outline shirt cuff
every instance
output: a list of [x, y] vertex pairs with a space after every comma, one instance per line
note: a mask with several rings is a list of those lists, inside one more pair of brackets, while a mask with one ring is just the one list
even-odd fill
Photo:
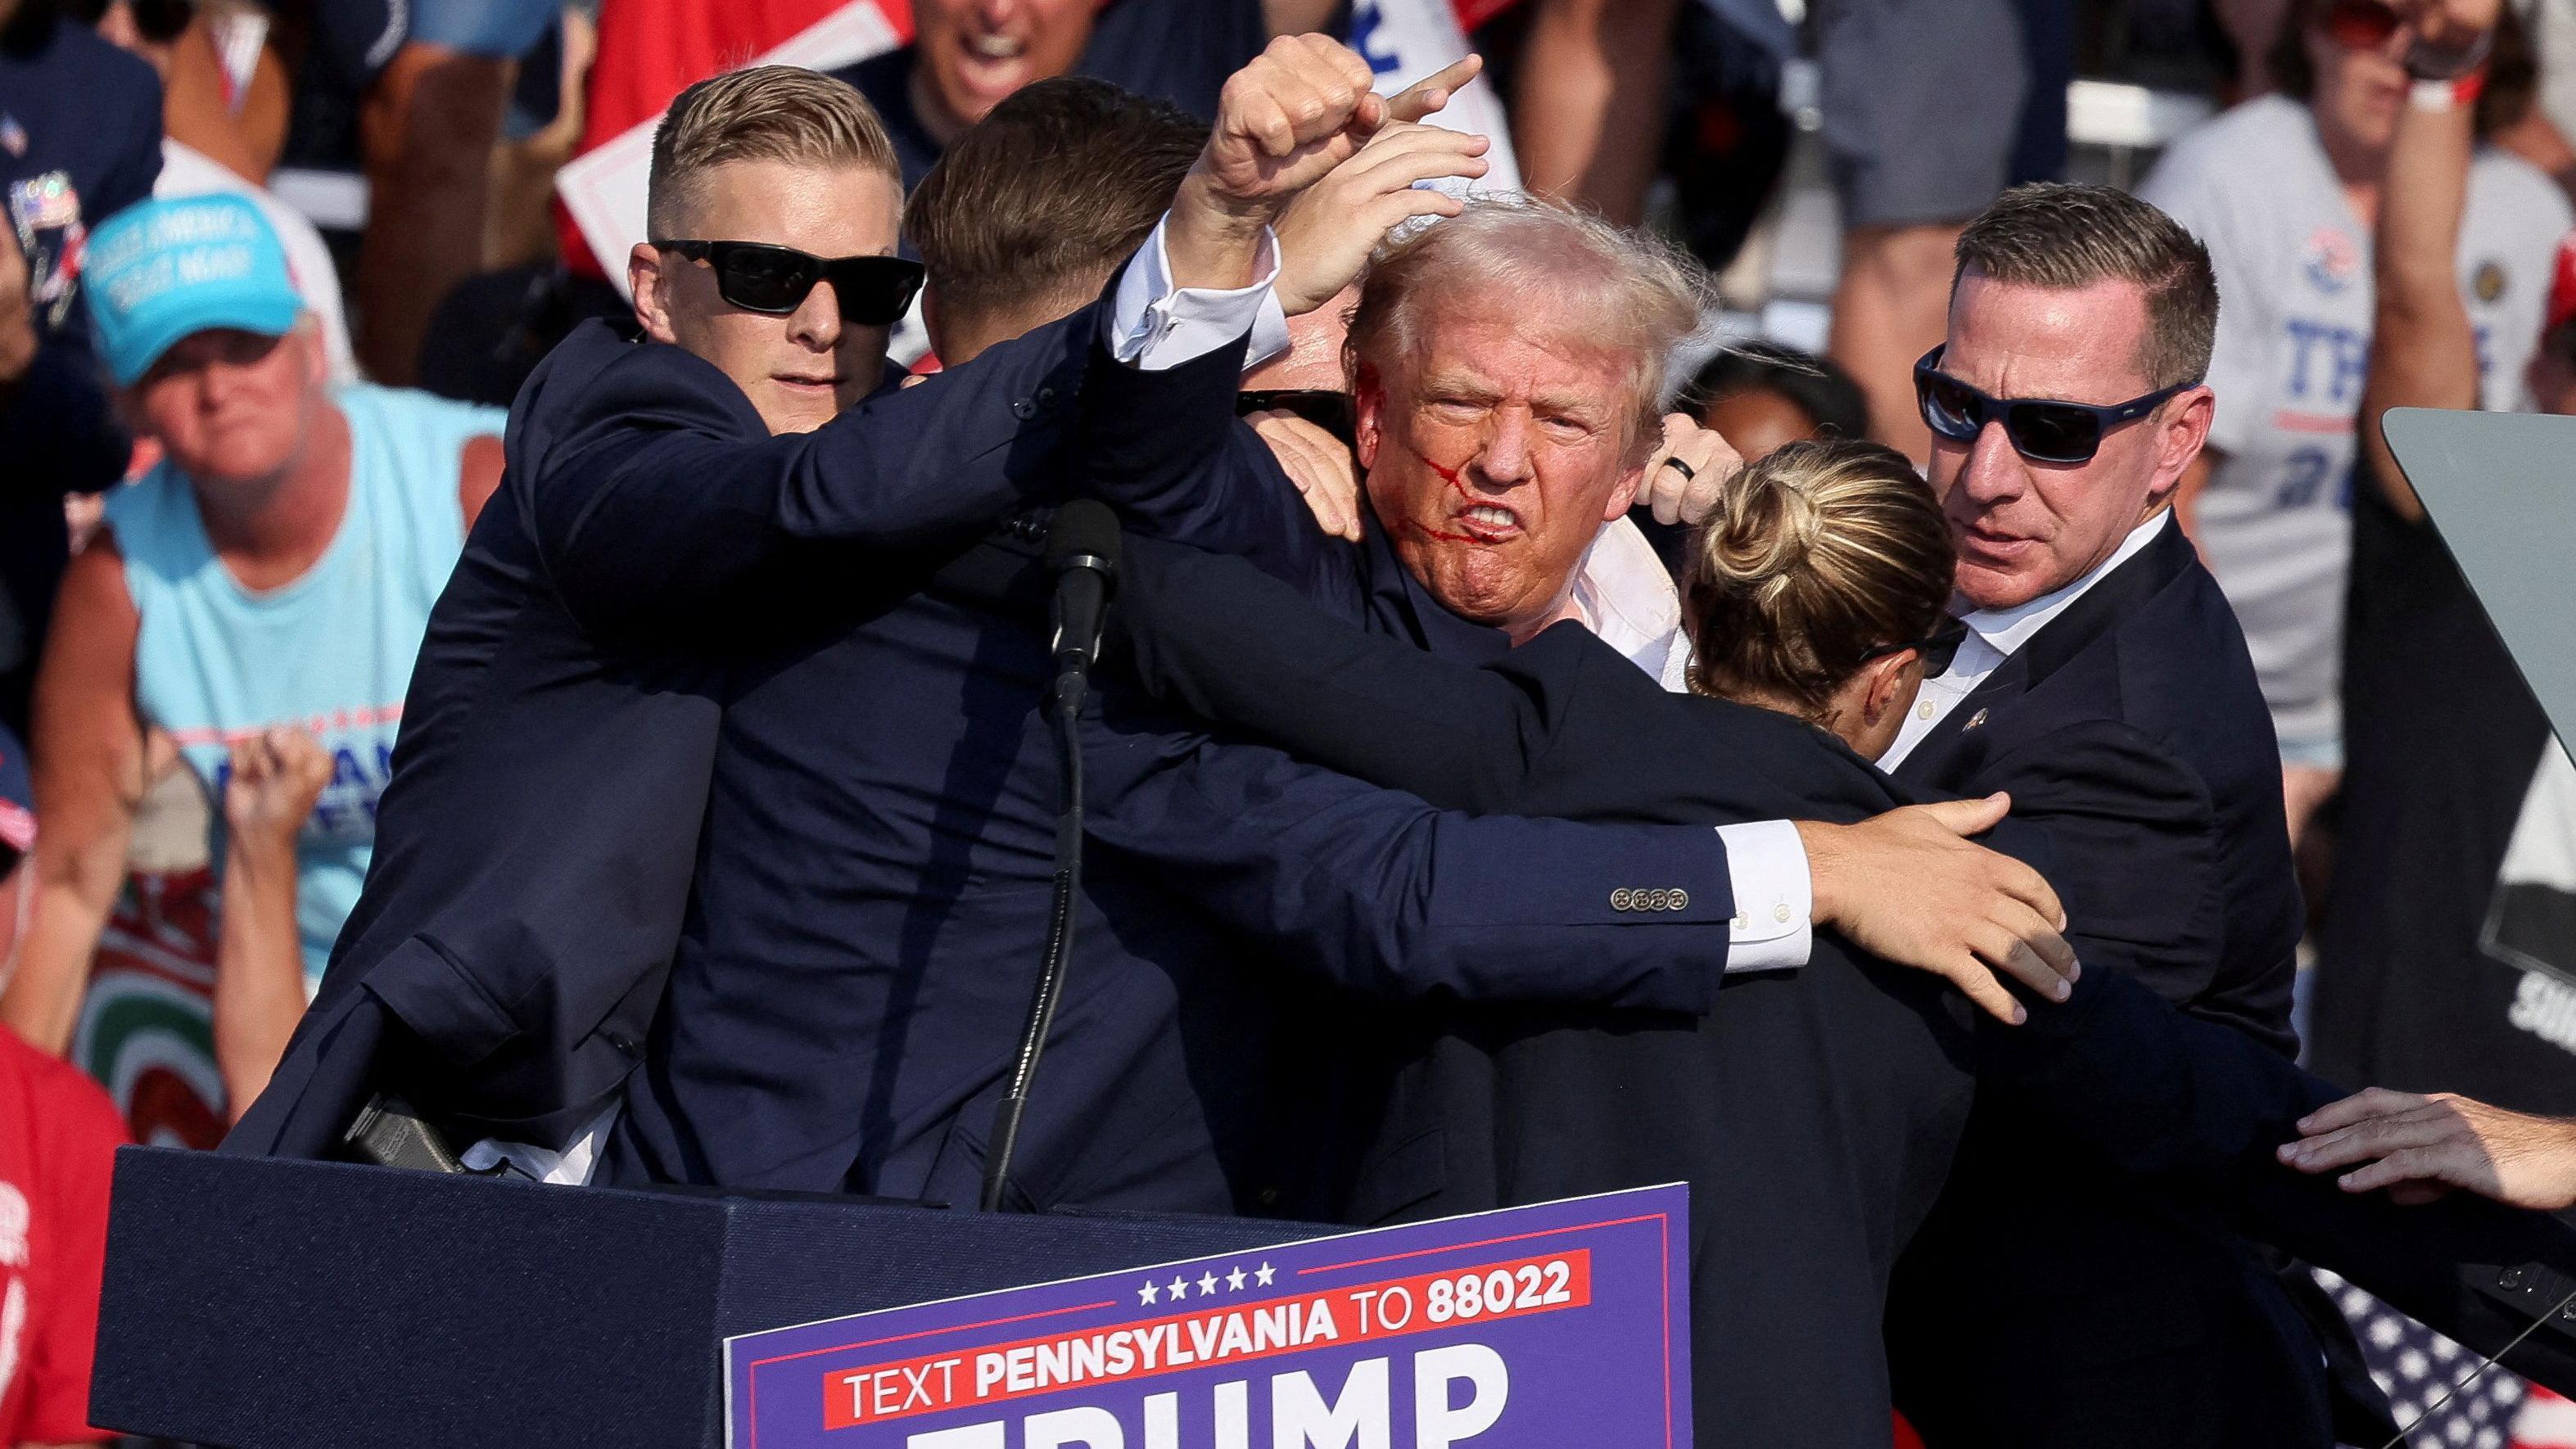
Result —
[[1803, 967], [1812, 952], [1812, 879], [1806, 855], [1794, 825], [1785, 820], [1716, 827], [1726, 852], [1736, 913], [1730, 922], [1730, 948], [1726, 968], [1729, 972]]
[[1112, 351], [1120, 362], [1151, 372], [1180, 366], [1250, 334], [1253, 341], [1245, 364], [1249, 368], [1287, 348], [1286, 318], [1273, 290], [1279, 266], [1275, 234], [1265, 227], [1256, 264], [1257, 280], [1248, 287], [1229, 290], [1174, 287], [1165, 242], [1168, 215], [1123, 271], [1113, 298]]

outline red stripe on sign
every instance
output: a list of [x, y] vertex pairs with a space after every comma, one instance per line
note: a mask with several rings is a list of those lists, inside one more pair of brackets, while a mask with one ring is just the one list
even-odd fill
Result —
[[825, 1374], [822, 1403], [824, 1427], [838, 1429], [978, 1407], [1074, 1388], [1146, 1379], [1217, 1364], [1233, 1365], [1329, 1345], [1374, 1342], [1473, 1323], [1482, 1324], [1589, 1305], [1589, 1250], [1574, 1251], [1320, 1291], [1218, 1309], [1155, 1318]]

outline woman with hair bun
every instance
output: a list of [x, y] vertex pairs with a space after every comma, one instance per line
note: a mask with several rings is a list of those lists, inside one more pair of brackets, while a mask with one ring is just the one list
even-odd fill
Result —
[[1965, 632], [1946, 612], [1954, 566], [1953, 548], [1933, 494], [1901, 454], [1872, 442], [1830, 440], [1789, 443], [1735, 475], [1713, 517], [1693, 540], [1683, 581], [1684, 615], [1694, 648], [1689, 680], [1692, 691], [1788, 713], [1825, 729], [1873, 762], [1891, 745], [1923, 679], [1943, 673]]

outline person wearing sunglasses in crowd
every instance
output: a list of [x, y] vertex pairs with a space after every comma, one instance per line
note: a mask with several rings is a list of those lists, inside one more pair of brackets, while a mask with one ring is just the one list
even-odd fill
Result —
[[[2513, 121], [2531, 100], [2533, 60], [2509, 9], [2500, 26], [2454, 42], [2423, 0], [2300, 0], [2288, 7], [2269, 65], [2281, 91], [2243, 103], [2176, 140], [2139, 190], [2208, 245], [2226, 299], [2208, 380], [2219, 401], [2208, 446], [2179, 491], [2176, 511], [2239, 614], [2279, 736], [2285, 796], [2295, 839], [2337, 787], [2344, 757], [2340, 685], [2351, 547], [2355, 428], [2373, 329], [2373, 239], [2398, 119], [2414, 80], [2456, 90], [2487, 136]], [[2457, 281], [2481, 339], [2481, 396], [2487, 408], [2513, 407], [2540, 327], [2554, 245], [2572, 222], [2566, 197], [2537, 166], [2482, 144], [2470, 174]]]

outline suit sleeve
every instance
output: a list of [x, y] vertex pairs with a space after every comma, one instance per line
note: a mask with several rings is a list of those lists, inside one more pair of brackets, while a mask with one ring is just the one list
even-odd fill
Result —
[[[611, 366], [583, 398], [582, 417], [553, 446], [519, 501], [555, 589], [587, 627], [610, 630], [684, 623], [750, 584], [797, 566], [819, 575], [852, 567], [851, 545], [879, 558], [965, 540], [1020, 501], [1049, 492], [1066, 416], [1080, 406], [1092, 324], [1085, 312], [995, 347], [971, 363], [909, 387], [884, 391], [808, 435], [750, 436], [746, 406], [706, 363], [648, 348]], [[1133, 415], [1101, 422], [1102, 431], [1146, 426]]]
[[[2546, 1214], [2520, 1211], [2460, 1192], [2426, 1206], [2398, 1207], [2381, 1194], [2353, 1195], [2336, 1187], [2333, 1174], [2311, 1176], [2278, 1164], [2273, 1149], [2296, 1136], [2299, 1117], [2346, 1094], [2238, 1029], [2190, 1017], [2118, 974], [2087, 972], [2064, 1007], [2017, 990], [2031, 1013], [2024, 1027], [1977, 1019], [1980, 1091], [2003, 1095], [2016, 1112], [2033, 1116], [2068, 1148], [2128, 1176], [2169, 1180], [2213, 1197], [2247, 1233], [2350, 1280], [2420, 1321], [2482, 1353], [2496, 1353], [2576, 1289], [2576, 1230]], [[2576, 1393], [2576, 1320], [2555, 1317], [2502, 1359], [2505, 1366], [2563, 1393]]]
[[[1093, 841], [1132, 860], [1236, 930], [1268, 940], [1296, 961], [1346, 988], [1386, 997], [1578, 1002], [1698, 1013], [1708, 1009], [1727, 962], [1732, 898], [1723, 839], [1706, 826], [1606, 825], [1441, 811], [1414, 797], [1308, 765], [1262, 746], [1210, 740], [1203, 736], [1101, 725], [1087, 754], [1096, 802], [1087, 820]], [[1653, 888], [1667, 892], [1656, 909], [1614, 906]]]
[[[1235, 415], [1245, 345], [1240, 342], [1175, 368], [1151, 371], [1113, 364], [1098, 343], [1088, 376], [1086, 402], [1072, 451], [1078, 471], [1074, 488], [1111, 504], [1131, 529], [1148, 537], [1185, 542], [1209, 551], [1243, 557], [1272, 575], [1311, 589], [1322, 582], [1338, 542], [1326, 536], [1257, 433]], [[1134, 426], [1134, 419], [1153, 419], [1151, 426]]]
[[2222, 943], [2218, 826], [2213, 803], [2199, 776], [2142, 733], [2114, 721], [2089, 721], [2049, 735], [1999, 757], [1976, 773], [1979, 792], [2009, 791], [2015, 819], [2043, 830], [2048, 838], [2051, 880], [2069, 916], [2069, 938], [2083, 964], [2124, 971], [2169, 1001], [2185, 1002], [2208, 988], [2215, 977]]
[[1540, 687], [1532, 677], [1458, 664], [1356, 627], [1243, 560], [1142, 539], [1130, 539], [1113, 627], [1127, 663], [1148, 692], [1198, 717], [1237, 729], [1317, 764], [1422, 797], [1440, 808], [1507, 812], [1522, 798], [1530, 763], [1550, 747], [1552, 719]]

